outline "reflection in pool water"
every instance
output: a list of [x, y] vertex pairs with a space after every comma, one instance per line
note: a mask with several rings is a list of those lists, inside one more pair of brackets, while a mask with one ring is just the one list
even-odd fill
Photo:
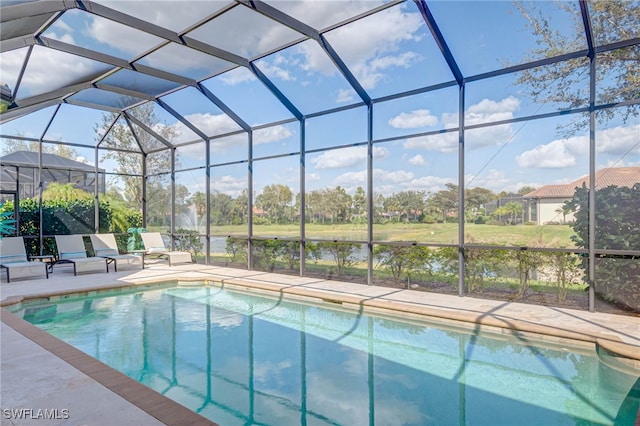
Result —
[[506, 334], [494, 335], [449, 325], [401, 321], [330, 306], [295, 301], [213, 287], [198, 286], [165, 288], [95, 297], [70, 299], [56, 304], [28, 304], [17, 314], [105, 363], [221, 425], [263, 424], [268, 425], [322, 424], [343, 425], [441, 425], [466, 424], [491, 425], [634, 424], [640, 387], [629, 369], [611, 367], [599, 361], [593, 349], [583, 344], [573, 347], [531, 341]]

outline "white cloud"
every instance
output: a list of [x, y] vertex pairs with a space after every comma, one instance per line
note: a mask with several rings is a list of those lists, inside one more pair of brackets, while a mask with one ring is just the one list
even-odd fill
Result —
[[408, 160], [409, 164], [416, 166], [423, 166], [427, 164], [427, 163], [423, 156], [419, 154], [412, 157]]
[[307, 173], [305, 176], [305, 180], [307, 183], [312, 182], [316, 182], [321, 180], [321, 178], [319, 174], [317, 173]]
[[[512, 96], [510, 96], [498, 102], [486, 98], [478, 103], [473, 105], [468, 108], [467, 113], [466, 120], [471, 120], [475, 117], [500, 117], [510, 112], [512, 113], [518, 110], [520, 106], [520, 100]], [[474, 124], [473, 122], [468, 124]]]
[[288, 138], [292, 136], [293, 134], [289, 128], [281, 125], [280, 125], [270, 127], [256, 130], [253, 134], [253, 138], [254, 144], [265, 144], [273, 142], [277, 142]]
[[76, 44], [73, 36], [73, 28], [61, 20], [59, 19], [54, 22], [54, 23], [45, 33], [47, 37], [67, 43], [72, 44]]
[[70, 35], [73, 31], [73, 28], [65, 22], [59, 19], [55, 21], [53, 25], [51, 25], [50, 30], [61, 31], [59, 32], [65, 33]]
[[[516, 162], [520, 167], [537, 168], [560, 168], [577, 164], [576, 156], [587, 156], [589, 151], [589, 137], [585, 135], [554, 140], [546, 144], [539, 145], [530, 150], [524, 152], [516, 157]], [[628, 126], [620, 126], [596, 132], [596, 153], [620, 156], [628, 154], [640, 154], [640, 124]]]
[[284, 81], [292, 81], [296, 78], [286, 69], [281, 65], [285, 63], [281, 60], [278, 59], [283, 57], [279, 55], [272, 61], [264, 60], [259, 62], [259, 68], [270, 78], [277, 78]]
[[335, 7], [336, 3], [331, 1], [305, 0], [300, 0], [296, 1], [280, 1], [273, 5], [280, 10], [312, 26], [321, 30], [332, 24], [342, 21], [383, 4], [383, 1], [363, 0], [359, 0], [341, 1], [340, 7]]
[[[511, 96], [499, 101], [485, 99], [469, 107], [465, 116], [465, 125], [471, 125], [508, 119], [512, 119], [514, 111], [518, 109], [520, 104], [519, 100]], [[502, 125], [491, 126], [468, 130], [465, 134], [465, 147], [471, 150], [493, 145], [499, 145], [511, 141], [514, 135], [511, 123]], [[420, 149], [450, 153], [457, 151], [459, 140], [457, 131], [418, 137], [407, 139], [403, 145], [406, 149]], [[437, 124], [437, 119], [430, 114], [428, 110], [417, 110], [410, 113], [402, 113], [390, 120], [389, 124], [395, 127], [411, 128], [412, 126]], [[441, 118], [444, 128], [456, 128], [459, 124], [459, 118], [457, 113], [442, 113]]]
[[392, 183], [397, 185], [409, 182], [414, 178], [414, 173], [401, 170], [397, 170], [391, 171], [380, 169], [373, 169], [373, 178], [375, 183], [381, 183], [383, 184], [388, 183]]
[[[365, 89], [373, 89], [383, 78], [385, 72], [397, 67], [406, 67], [422, 58], [416, 53], [408, 51], [398, 53], [400, 43], [418, 39], [417, 32], [424, 27], [424, 21], [418, 13], [406, 13], [403, 7], [394, 7], [387, 10], [327, 33], [328, 40], [349, 65], [356, 77]], [[307, 49], [305, 45], [302, 49], [308, 68], [330, 75], [336, 72], [335, 67], [321, 49]]]
[[429, 110], [425, 109], [418, 109], [420, 110], [415, 110], [408, 113], [402, 113], [394, 117], [389, 120], [389, 125], [395, 128], [407, 129], [432, 126], [438, 123], [437, 117], [431, 114]]
[[211, 176], [211, 188], [216, 190], [222, 193], [227, 194], [234, 197], [241, 195], [242, 191], [247, 188], [247, 181], [246, 177], [236, 177], [229, 175], [225, 175], [221, 176]]
[[489, 169], [487, 172], [480, 175], [470, 175], [472, 174], [465, 175], [465, 185], [469, 188], [480, 187], [492, 190], [495, 192], [507, 191], [508, 192], [515, 192], [526, 184], [516, 184], [512, 183], [503, 170]]
[[[367, 147], [351, 147], [342, 149], [330, 150], [311, 160], [316, 169], [331, 169], [344, 168], [363, 165], [367, 158]], [[373, 154], [375, 159], [383, 159], [389, 155], [388, 149], [380, 147], [373, 147]]]
[[[75, 83], [87, 80], [92, 77], [100, 70], [107, 70], [109, 66], [87, 59], [78, 57], [58, 51], [38, 46], [35, 46], [29, 61], [22, 81], [19, 96], [21, 98], [44, 93]], [[16, 56], [8, 56], [12, 63], [5, 64], [5, 56], [3, 52], [2, 61], [3, 80], [6, 67], [14, 68]]]
[[23, 48], [2, 53], [0, 64], [0, 75], [3, 83], [8, 84], [13, 93], [15, 89], [14, 85], [16, 83], [22, 67], [28, 48]]
[[130, 15], [142, 18], [154, 24], [168, 28], [174, 31], [180, 31], [188, 27], [199, 20], [219, 9], [223, 6], [223, 2], [192, 1], [188, 3], [182, 3], [178, 8], [176, 2], [170, 1], [133, 1], [111, 0], [101, 0], [100, 3], [106, 6]]
[[353, 192], [356, 188], [358, 186], [366, 187], [367, 179], [367, 174], [366, 170], [363, 170], [355, 172], [348, 172], [340, 175], [336, 177], [333, 181], [333, 185], [325, 185], [328, 186], [340, 186], [344, 188], [347, 192]]
[[214, 115], [209, 113], [197, 113], [195, 114], [190, 114], [185, 116], [185, 118], [204, 133], [208, 135], [224, 134], [239, 129], [239, 126], [229, 117], [225, 114]]
[[618, 155], [623, 155], [628, 153], [635, 154], [640, 154], [640, 124], [625, 127], [620, 126], [596, 132], [596, 148], [597, 152]]
[[[222, 134], [238, 130], [239, 126], [225, 114], [214, 115], [209, 113], [197, 113], [184, 116], [186, 119], [202, 132], [208, 136]], [[200, 138], [180, 121], [177, 121], [169, 126], [176, 134], [175, 143], [182, 143], [194, 140]]]
[[526, 151], [516, 157], [516, 162], [520, 167], [535, 168], [561, 168], [576, 165], [576, 158], [567, 149], [562, 140], [557, 140], [545, 145], [539, 145], [531, 150]]
[[415, 190], [422, 190], [428, 193], [430, 192], [433, 193], [444, 189], [446, 183], [456, 183], [453, 178], [447, 178], [435, 176], [424, 176], [410, 180], [404, 185], [406, 189]]
[[353, 90], [348, 89], [339, 89], [336, 101], [338, 103], [346, 103], [354, 100], [355, 99]]
[[[520, 100], [512, 96], [510, 96], [499, 101], [484, 99], [478, 103], [470, 106], [465, 115], [465, 125], [469, 126], [477, 124], [507, 120], [514, 118], [514, 112], [518, 110], [520, 106]], [[502, 125], [485, 127], [470, 130], [465, 133], [465, 143], [467, 148], [472, 149], [476, 149], [493, 145], [500, 145], [511, 141], [514, 135], [511, 123]], [[451, 115], [448, 119], [453, 121], [454, 115]], [[457, 126], [457, 115], [455, 121]]]
[[446, 133], [424, 136], [416, 137], [408, 139], [402, 144], [405, 149], [420, 149], [432, 151], [438, 151], [444, 153], [451, 153], [457, 151], [458, 147], [458, 132], [450, 132]]
[[95, 15], [90, 15], [88, 26], [84, 32], [84, 34], [103, 44], [133, 57], [160, 43], [161, 39], [152, 35]]
[[243, 67], [238, 67], [221, 75], [221, 79], [225, 84], [230, 85], [235, 85], [246, 82], [256, 80], [256, 77], [250, 71]]
[[515, 134], [511, 124], [504, 124], [501, 125], [472, 129], [465, 132], [465, 148], [469, 150], [478, 149], [489, 146], [503, 145], [512, 141]]

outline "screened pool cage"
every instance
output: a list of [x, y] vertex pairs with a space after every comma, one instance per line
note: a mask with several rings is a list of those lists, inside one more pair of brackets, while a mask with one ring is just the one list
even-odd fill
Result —
[[[431, 1], [237, 1], [200, 2], [56, 1], [4, 1], [1, 8], [2, 148], [2, 209], [17, 205], [18, 232], [35, 241], [28, 249], [40, 254], [53, 249], [50, 241], [55, 233], [114, 232], [121, 243], [140, 231], [160, 231], [173, 249], [190, 250], [199, 263], [468, 296], [637, 315], [640, 311], [640, 49], [640, 3], [636, 1], [457, 2]], [[76, 199], [84, 199], [89, 213], [78, 214]], [[63, 184], [66, 196], [52, 190], [50, 182]], [[50, 228], [38, 217], [57, 222]], [[81, 215], [84, 228], [75, 226]]]

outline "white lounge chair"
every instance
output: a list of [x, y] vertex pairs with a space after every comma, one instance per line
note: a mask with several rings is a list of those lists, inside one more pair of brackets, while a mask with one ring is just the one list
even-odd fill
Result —
[[39, 275], [44, 271], [48, 280], [48, 264], [41, 262], [30, 262], [27, 257], [23, 237], [5, 237], [0, 240], [0, 268], [6, 270], [6, 274], [7, 284], [13, 278], [29, 277]]
[[80, 272], [91, 272], [105, 269], [108, 274], [108, 259], [101, 257], [88, 257], [82, 236], [78, 234], [74, 235], [55, 235], [58, 254], [58, 259], [54, 264], [73, 264], [74, 270], [74, 275]]
[[109, 234], [94, 234], [90, 235], [91, 241], [96, 257], [103, 257], [109, 260], [107, 263], [113, 263], [116, 273], [118, 270], [118, 264], [131, 265], [141, 264], [144, 270], [144, 264], [143, 255], [125, 254], [120, 254], [118, 249], [116, 240], [113, 234], [107, 233]]
[[148, 258], [149, 256], [163, 258], [168, 259], [170, 266], [176, 263], [194, 263], [190, 252], [178, 251], [169, 251], [165, 246], [161, 234], [158, 232], [144, 232], [140, 234], [145, 249], [145, 253]]

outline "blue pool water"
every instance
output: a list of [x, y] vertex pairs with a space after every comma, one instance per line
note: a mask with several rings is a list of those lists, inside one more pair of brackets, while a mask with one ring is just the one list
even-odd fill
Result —
[[640, 389], [638, 376], [614, 360], [603, 363], [588, 345], [569, 346], [505, 334], [480, 333], [469, 328], [375, 316], [326, 303], [303, 302], [211, 286], [164, 286], [142, 291], [113, 293], [102, 296], [69, 298], [56, 303], [44, 302], [25, 304], [15, 313], [41, 328], [138, 381], [222, 425], [528, 425], [633, 425], [637, 414]]

